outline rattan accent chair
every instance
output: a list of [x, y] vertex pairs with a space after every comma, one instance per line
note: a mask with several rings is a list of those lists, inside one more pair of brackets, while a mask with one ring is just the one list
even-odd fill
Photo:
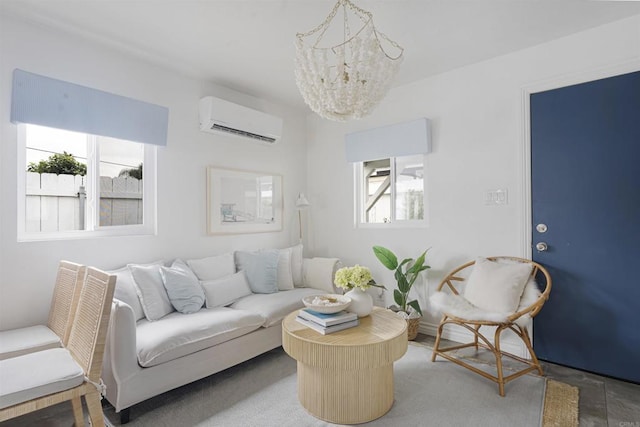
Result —
[[[505, 384], [510, 381], [535, 370], [543, 376], [542, 367], [534, 352], [527, 327], [531, 320], [542, 308], [549, 296], [552, 283], [549, 273], [542, 265], [529, 260], [513, 257], [489, 257], [489, 261], [511, 264], [524, 263], [530, 264], [532, 268], [517, 309], [511, 313], [486, 311], [473, 306], [464, 298], [462, 290], [470, 275], [476, 261], [467, 262], [450, 272], [439, 285], [435, 294], [430, 299], [433, 305], [437, 305], [443, 316], [438, 327], [432, 358], [433, 363], [440, 356], [497, 383], [500, 396], [505, 396]], [[497, 374], [493, 375], [477, 368], [450, 353], [467, 347], [484, 348], [492, 352], [495, 358]], [[449, 325], [459, 326], [471, 332], [475, 336], [472, 342], [443, 348], [440, 344], [444, 328]], [[531, 356], [531, 360], [503, 351], [500, 346], [500, 338], [502, 333], [508, 329], [522, 340]], [[509, 375], [504, 376], [502, 360], [503, 355], [509, 357], [525, 364], [525, 368]], [[485, 328], [487, 334], [493, 333], [493, 342], [481, 332], [481, 328]], [[435, 295], [443, 298], [434, 298]]]
[[76, 427], [84, 426], [84, 420], [81, 397], [84, 396], [93, 427], [104, 427], [104, 418], [100, 401], [104, 386], [100, 379], [106, 334], [111, 310], [116, 278], [89, 266], [81, 292], [66, 348], [55, 348], [0, 361], [0, 422], [66, 401], [71, 400]]
[[67, 343], [72, 323], [86, 271], [86, 266], [66, 261], [59, 262], [47, 325], [37, 325], [11, 330], [0, 331], [0, 360], [1, 360], [51, 348], [59, 348]]

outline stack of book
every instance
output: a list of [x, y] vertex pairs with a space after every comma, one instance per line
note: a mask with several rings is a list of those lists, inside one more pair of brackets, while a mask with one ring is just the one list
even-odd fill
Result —
[[358, 318], [356, 314], [344, 311], [330, 314], [319, 313], [307, 308], [300, 310], [296, 319], [300, 323], [324, 335], [357, 326], [358, 324]]

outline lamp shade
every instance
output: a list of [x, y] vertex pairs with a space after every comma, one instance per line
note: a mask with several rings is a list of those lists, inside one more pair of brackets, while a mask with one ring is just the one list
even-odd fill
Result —
[[296, 198], [295, 206], [300, 209], [308, 207], [310, 204], [306, 197], [305, 197], [304, 193], [299, 193], [297, 200]]

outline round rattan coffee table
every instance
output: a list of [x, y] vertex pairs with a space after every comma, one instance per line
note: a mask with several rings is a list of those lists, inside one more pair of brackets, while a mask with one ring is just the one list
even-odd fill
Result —
[[339, 424], [359, 424], [379, 418], [390, 410], [393, 404], [394, 391], [393, 378], [393, 363], [404, 355], [407, 349], [407, 326], [406, 321], [387, 309], [375, 308], [369, 316], [360, 319], [360, 324], [356, 327], [326, 335], [321, 334], [295, 321], [297, 311], [290, 314], [283, 320], [283, 348], [293, 358], [297, 360], [298, 388], [298, 398], [303, 407], [313, 416], [326, 421]]

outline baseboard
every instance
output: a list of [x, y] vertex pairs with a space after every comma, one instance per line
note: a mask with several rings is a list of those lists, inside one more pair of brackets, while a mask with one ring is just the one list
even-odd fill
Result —
[[[460, 327], [446, 327], [443, 332], [442, 338], [452, 341], [462, 343], [466, 343], [472, 341], [474, 337], [472, 333]], [[514, 341], [506, 339], [502, 339], [501, 342], [501, 349], [504, 351], [526, 359], [530, 359], [530, 356], [524, 343], [519, 339]], [[421, 321], [419, 328], [419, 332], [427, 335], [436, 336], [437, 334], [438, 325]]]

